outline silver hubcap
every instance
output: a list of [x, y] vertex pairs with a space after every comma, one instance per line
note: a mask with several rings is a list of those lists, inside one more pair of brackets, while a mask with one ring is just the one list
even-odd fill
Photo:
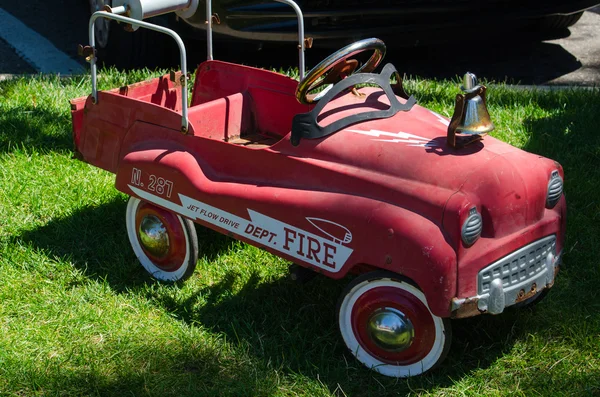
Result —
[[368, 321], [368, 332], [370, 337], [377, 346], [388, 351], [395, 352], [402, 351], [410, 347], [414, 338], [414, 328], [411, 322], [403, 313], [398, 310], [393, 308], [386, 307], [375, 311]]
[[139, 233], [140, 241], [144, 249], [152, 255], [159, 258], [165, 257], [169, 251], [169, 236], [165, 227], [158, 217], [151, 215], [147, 215], [141, 221], [139, 229]]

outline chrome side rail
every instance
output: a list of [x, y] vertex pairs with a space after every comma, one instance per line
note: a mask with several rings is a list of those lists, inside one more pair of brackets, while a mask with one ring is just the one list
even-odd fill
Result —
[[[158, 25], [103, 11], [96, 11], [91, 17], [89, 23], [89, 45], [95, 49], [95, 42], [94, 27], [96, 19], [101, 18], [110, 19], [149, 29], [161, 33], [171, 36], [175, 41], [179, 48], [182, 77], [181, 86], [182, 108], [182, 114], [181, 131], [186, 134], [189, 128], [188, 117], [188, 102], [187, 79], [187, 74], [186, 51], [184, 43], [178, 34], [172, 30]], [[97, 76], [96, 58], [94, 53], [90, 59], [92, 82], [92, 96], [94, 103], [98, 103]]]
[[205, 22], [207, 26], [207, 60], [213, 60], [213, 51], [212, 28], [212, 0], [206, 0], [206, 20]]

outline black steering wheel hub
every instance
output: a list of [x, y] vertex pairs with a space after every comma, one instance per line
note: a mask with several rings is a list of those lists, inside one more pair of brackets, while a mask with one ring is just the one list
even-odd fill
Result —
[[[356, 73], [338, 82], [324, 95], [310, 112], [298, 114], [294, 117], [292, 125], [291, 142], [294, 146], [299, 145], [301, 139], [316, 139], [324, 137], [357, 123], [369, 120], [382, 119], [392, 117], [400, 111], [409, 111], [416, 103], [416, 99], [412, 96], [408, 97], [403, 90], [400, 75], [392, 64], [386, 64], [380, 74], [370, 73]], [[387, 109], [362, 112], [345, 117], [325, 126], [319, 125], [317, 118], [325, 106], [330, 100], [349, 88], [353, 87], [359, 84], [368, 84], [380, 86], [388, 99], [391, 106]], [[392, 86], [390, 80], [392, 76], [396, 77], [397, 83]], [[406, 98], [406, 102], [402, 104], [396, 95]]]

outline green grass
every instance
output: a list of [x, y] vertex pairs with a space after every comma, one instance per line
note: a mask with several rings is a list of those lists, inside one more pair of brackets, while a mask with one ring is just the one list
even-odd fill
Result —
[[[435, 372], [409, 380], [385, 378], [364, 368], [347, 352], [337, 330], [334, 313], [337, 298], [348, 280], [334, 281], [320, 277], [303, 286], [288, 280], [286, 262], [267, 253], [199, 227], [202, 250], [196, 274], [183, 285], [163, 285], [152, 280], [138, 264], [126, 238], [124, 216], [127, 197], [114, 189], [114, 176], [71, 158], [69, 99], [89, 93], [89, 78], [33, 77], [0, 82], [0, 395], [301, 396], [374, 396], [414, 394], [455, 395], [600, 395], [600, 229], [600, 96], [598, 91], [524, 91], [493, 84], [488, 91], [488, 104], [497, 130], [491, 134], [521, 148], [558, 160], [565, 168], [568, 206], [568, 236], [564, 266], [550, 295], [536, 307], [453, 322], [454, 341], [446, 362]], [[449, 117], [458, 82], [410, 80], [406, 87], [422, 104]], [[113, 87], [147, 77], [146, 70], [127, 75], [104, 70], [100, 88]]]

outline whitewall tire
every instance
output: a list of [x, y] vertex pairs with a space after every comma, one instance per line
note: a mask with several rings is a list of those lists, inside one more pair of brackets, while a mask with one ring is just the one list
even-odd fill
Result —
[[403, 280], [397, 274], [386, 272], [374, 272], [360, 276], [348, 285], [341, 297], [338, 306], [338, 323], [343, 339], [351, 353], [365, 366], [385, 376], [404, 378], [419, 375], [433, 368], [443, 361], [448, 352], [451, 341], [451, 329], [449, 320], [436, 316], [430, 311], [424, 294], [413, 284]]
[[196, 231], [193, 222], [174, 213], [131, 196], [126, 209], [126, 223], [128, 235], [133, 250], [143, 267], [155, 278], [161, 281], [175, 282], [189, 278], [194, 272], [198, 258], [198, 243]]

